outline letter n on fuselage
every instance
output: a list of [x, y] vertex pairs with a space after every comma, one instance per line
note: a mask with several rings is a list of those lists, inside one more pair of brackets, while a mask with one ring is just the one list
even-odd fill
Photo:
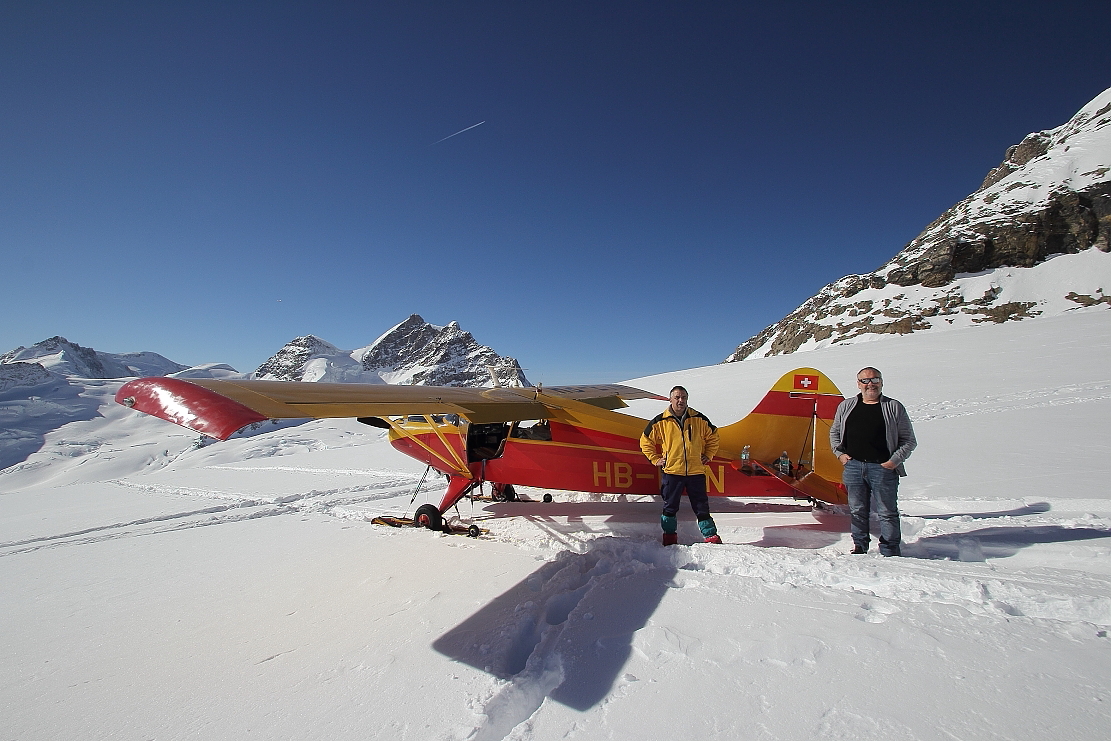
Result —
[[720, 464], [717, 468], [717, 474], [715, 475], [712, 466], [706, 466], [706, 473], [708, 483], [713, 490], [720, 494], [724, 493], [725, 466]]

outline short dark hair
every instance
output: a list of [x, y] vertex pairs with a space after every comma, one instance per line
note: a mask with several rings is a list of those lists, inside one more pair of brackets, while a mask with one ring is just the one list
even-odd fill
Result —
[[689, 397], [689, 393], [685, 387], [678, 385], [672, 388], [669, 393], [669, 396], [677, 390], [681, 390], [685, 395], [686, 393]]
[[882, 380], [882, 374], [877, 368], [871, 367], [866, 367], [861, 369], [857, 372], [856, 376], [858, 380], [861, 373], [865, 371], [871, 371], [878, 377]]

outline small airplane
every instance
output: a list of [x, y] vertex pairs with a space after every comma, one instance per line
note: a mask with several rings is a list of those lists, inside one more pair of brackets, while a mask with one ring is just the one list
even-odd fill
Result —
[[[668, 398], [620, 384], [545, 387], [481, 388], [290, 382], [286, 381], [181, 379], [153, 377], [129, 381], [116, 393], [115, 402], [223, 441], [247, 425], [271, 419], [348, 418], [389, 431], [389, 441], [398, 450], [448, 476], [448, 487], [438, 505], [422, 504], [414, 514], [415, 524], [441, 530], [445, 512], [489, 481], [495, 498], [516, 500], [515, 486], [596, 493], [659, 494], [659, 471], [640, 451], [639, 438], [648, 420], [613, 411], [628, 406], [627, 400]], [[839, 481], [841, 466], [825, 442], [833, 415], [843, 396], [831, 380], [814, 368], [799, 368], [782, 375], [747, 417], [719, 429], [720, 447], [707, 469], [708, 494], [726, 497], [790, 497], [820, 504], [845, 504], [848, 499]]]

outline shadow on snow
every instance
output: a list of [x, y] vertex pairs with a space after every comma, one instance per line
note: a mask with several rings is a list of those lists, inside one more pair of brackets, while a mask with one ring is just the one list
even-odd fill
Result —
[[1060, 543], [1107, 538], [1111, 538], [1111, 531], [1105, 529], [1066, 527], [1058, 525], [1022, 527], [992, 527], [966, 532], [926, 537], [909, 544], [904, 543], [901, 556], [925, 559], [947, 559], [965, 562], [982, 562], [989, 558], [994, 559], [1012, 557], [1022, 549], [1039, 544]]
[[607, 696], [630, 655], [635, 632], [645, 626], [677, 574], [669, 553], [658, 545], [616, 538], [599, 538], [586, 553], [563, 552], [435, 641], [432, 646], [440, 653], [510, 682], [486, 707], [488, 734], [496, 738], [495, 727], [507, 731], [532, 714], [547, 697], [580, 711], [591, 708]]
[[[98, 400], [82, 395], [82, 387], [62, 379], [32, 387], [15, 387], [0, 394], [0, 471], [25, 462], [29, 457], [43, 448], [47, 435], [57, 429], [72, 422], [85, 421], [100, 417]], [[75, 457], [89, 452], [89, 443], [76, 443], [68, 449], [62, 445], [64, 453]]]

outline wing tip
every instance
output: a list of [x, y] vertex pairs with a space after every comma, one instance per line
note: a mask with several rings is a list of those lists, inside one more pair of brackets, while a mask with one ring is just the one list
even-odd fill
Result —
[[147, 377], [124, 383], [113, 399], [122, 405], [220, 440], [225, 440], [237, 431], [250, 424], [269, 418], [238, 402], [186, 380], [163, 377]]

